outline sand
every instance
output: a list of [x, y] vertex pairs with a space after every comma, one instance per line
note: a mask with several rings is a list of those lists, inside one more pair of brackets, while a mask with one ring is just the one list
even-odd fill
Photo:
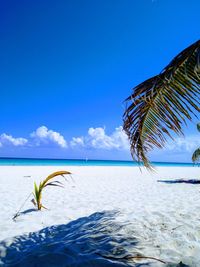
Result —
[[[145, 170], [140, 171], [137, 167], [89, 166], [85, 167], [67, 166], [54, 167], [44, 166], [0, 166], [0, 173], [0, 266], [140, 266], [135, 263], [153, 266], [176, 266], [181, 262], [188, 266], [200, 266], [200, 185], [184, 184], [167, 184], [156, 181], [182, 178], [189, 179], [200, 179], [200, 169], [196, 167], [159, 167], [153, 174]], [[69, 176], [67, 182], [61, 177], [59, 181], [63, 181], [64, 188], [50, 187], [45, 190], [43, 196], [43, 204], [49, 210], [35, 211], [31, 199], [22, 207], [20, 216], [14, 221], [13, 217], [28, 196], [33, 190], [34, 181], [38, 182], [56, 170], [67, 170], [73, 172], [73, 180]], [[123, 260], [126, 255], [154, 257], [167, 263], [164, 264], [153, 259]]]

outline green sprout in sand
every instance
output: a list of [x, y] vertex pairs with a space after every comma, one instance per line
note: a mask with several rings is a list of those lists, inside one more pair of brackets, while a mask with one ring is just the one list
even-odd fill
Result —
[[35, 206], [37, 206], [37, 209], [40, 210], [43, 208], [47, 209], [42, 205], [42, 203], [41, 202], [43, 189], [47, 187], [48, 186], [57, 186], [62, 187], [62, 183], [58, 181], [52, 181], [52, 179], [58, 176], [70, 175], [71, 173], [67, 171], [59, 171], [51, 174], [45, 179], [37, 185], [35, 181], [34, 186], [34, 194], [33, 192], [34, 197], [33, 201], [32, 201]]

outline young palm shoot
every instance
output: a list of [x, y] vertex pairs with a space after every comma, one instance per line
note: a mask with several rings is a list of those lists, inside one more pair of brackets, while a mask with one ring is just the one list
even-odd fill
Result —
[[41, 202], [43, 189], [48, 186], [57, 186], [62, 187], [62, 183], [56, 180], [57, 181], [52, 181], [52, 179], [58, 176], [70, 175], [71, 173], [72, 172], [64, 171], [59, 171], [51, 174], [38, 185], [37, 185], [35, 181], [34, 186], [34, 200], [32, 201], [35, 206], [37, 206], [37, 209], [40, 210], [43, 208], [47, 209], [42, 205], [42, 203]]

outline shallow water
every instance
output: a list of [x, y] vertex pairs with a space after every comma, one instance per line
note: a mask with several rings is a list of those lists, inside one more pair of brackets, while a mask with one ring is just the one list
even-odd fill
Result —
[[[102, 160], [74, 159], [47, 159], [15, 158], [0, 158], [0, 166], [126, 166], [124, 167], [129, 166], [131, 167], [136, 166], [138, 167], [138, 163], [133, 161], [108, 160]], [[192, 163], [190, 163], [168, 162], [153, 162], [153, 166], [158, 167], [198, 167]]]

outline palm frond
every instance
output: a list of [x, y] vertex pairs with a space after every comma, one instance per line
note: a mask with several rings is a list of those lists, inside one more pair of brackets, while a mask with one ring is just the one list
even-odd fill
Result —
[[132, 156], [140, 162], [143, 162], [146, 167], [150, 168], [151, 166], [147, 154], [150, 151], [154, 148], [163, 148], [165, 145], [167, 136], [173, 139], [172, 133], [174, 132], [179, 135], [183, 134], [182, 129], [183, 123], [186, 123], [186, 120], [192, 120], [192, 115], [196, 116], [196, 111], [199, 111], [200, 75], [200, 39], [198, 41], [178, 54], [164, 70], [160, 74], [149, 79], [140, 84], [133, 89], [133, 93], [126, 99], [127, 107], [123, 116], [123, 128], [129, 137], [130, 143], [130, 148]]
[[200, 148], [199, 148], [195, 150], [192, 156], [192, 160], [195, 164], [196, 163], [200, 161]]
[[197, 129], [200, 133], [200, 123], [198, 123], [197, 125]]

